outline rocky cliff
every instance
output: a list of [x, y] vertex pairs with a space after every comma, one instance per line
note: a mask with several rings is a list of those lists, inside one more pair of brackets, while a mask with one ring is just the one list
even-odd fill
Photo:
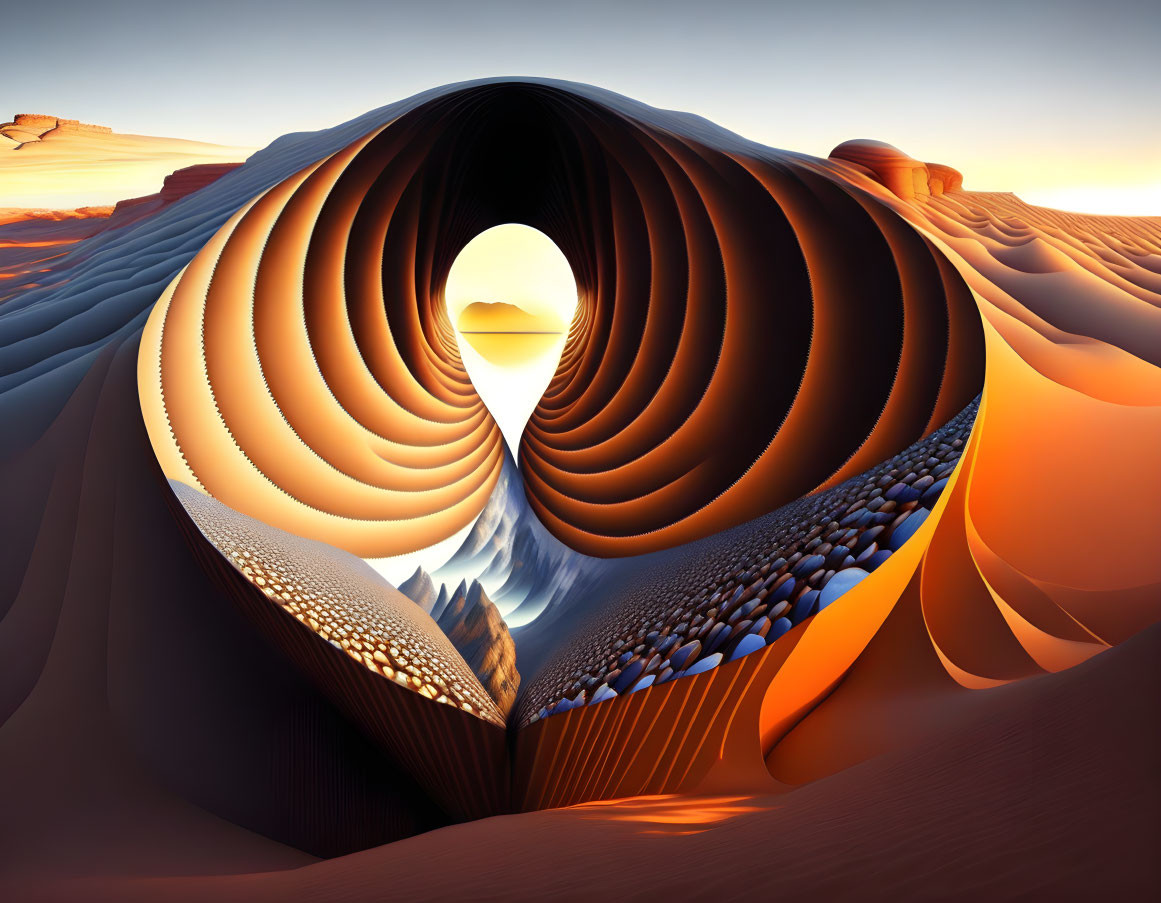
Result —
[[580, 554], [562, 543], [547, 530], [529, 506], [515, 462], [507, 453], [501, 476], [491, 497], [457, 552], [435, 574], [435, 579], [450, 582], [463, 578], [480, 580], [513, 628], [521, 628], [574, 592], [580, 593], [591, 584], [600, 568], [599, 560]]
[[503, 712], [507, 713], [514, 701], [519, 684], [519, 676], [516, 669], [515, 647], [507, 627], [497, 608], [488, 597], [479, 582], [473, 581], [465, 594], [462, 583], [451, 598], [437, 622], [448, 638], [460, 653]]
[[432, 616], [504, 713], [509, 710], [515, 698], [519, 683], [515, 659], [515, 646], [502, 616], [479, 582], [473, 581], [470, 586], [464, 580], [451, 592], [444, 583], [437, 593], [432, 578], [421, 567], [397, 589]]
[[93, 135], [111, 135], [113, 130], [109, 127], [80, 122], [74, 119], [63, 119], [52, 115], [17, 113], [11, 122], [0, 124], [0, 133], [20, 143], [35, 140], [42, 140], [52, 135], [67, 133]]
[[[420, 567], [410, 578], [399, 585], [398, 589], [427, 613], [431, 614], [437, 600], [437, 593], [430, 575]], [[446, 604], [446, 595], [444, 600]]]
[[[53, 264], [61, 262], [77, 243], [107, 230], [125, 228], [157, 213], [179, 200], [210, 184], [238, 167], [242, 163], [207, 163], [185, 167], [166, 176], [159, 193], [118, 201], [115, 205], [87, 206], [63, 210], [10, 207], [0, 208], [0, 303], [21, 289], [49, 283]], [[30, 118], [28, 114], [19, 114], [17, 120]]]

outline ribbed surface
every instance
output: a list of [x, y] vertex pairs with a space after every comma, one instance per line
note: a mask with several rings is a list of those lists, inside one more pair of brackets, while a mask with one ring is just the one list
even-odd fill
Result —
[[770, 682], [801, 636], [803, 628], [797, 629], [769, 648], [703, 674], [541, 720], [516, 734], [515, 805], [519, 810], [554, 808], [595, 800], [670, 793], [745, 789], [766, 783], [757, 720]]
[[517, 220], [541, 229], [562, 248], [577, 277], [581, 300], [558, 371], [527, 426], [520, 457], [527, 494], [548, 529], [577, 550], [610, 557], [678, 545], [736, 524], [872, 466], [942, 423], [977, 393], [982, 373], [982, 337], [970, 296], [956, 272], [901, 217], [795, 155], [755, 148], [752, 156], [641, 121], [585, 96], [542, 84], [498, 84], [455, 90], [424, 103], [268, 190], [232, 217], [164, 293], [143, 336], [141, 384], [150, 435], [168, 476], [200, 486], [228, 505], [276, 526], [371, 558], [414, 550], [448, 536], [478, 513], [500, 472], [500, 433], [467, 379], [443, 305], [442, 288], [452, 261], [470, 237], [495, 224]]

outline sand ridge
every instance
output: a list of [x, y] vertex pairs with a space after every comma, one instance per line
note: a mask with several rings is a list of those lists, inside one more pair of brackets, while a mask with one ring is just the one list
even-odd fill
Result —
[[[99, 236], [56, 288], [31, 288], [3, 305], [4, 497], [29, 516], [0, 521], [5, 547], [0, 667], [4, 669], [0, 761], [5, 801], [3, 882], [20, 898], [270, 899], [308, 893], [339, 901], [384, 895], [590, 898], [597, 892], [733, 896], [990, 899], [1155, 895], [1158, 797], [1156, 707], [1159, 605], [1161, 394], [1155, 353], [1159, 232], [1155, 218], [1087, 217], [1028, 207], [1011, 196], [953, 190], [904, 198], [847, 162], [810, 161], [820, 193], [840, 178], [870, 217], [901, 217], [970, 291], [985, 339], [984, 397], [961, 463], [925, 524], [878, 570], [784, 641], [693, 678], [545, 720], [539, 731], [569, 729], [578, 743], [544, 750], [568, 758], [559, 774], [586, 792], [585, 765], [621, 723], [639, 743], [641, 761], [710, 722], [719, 733], [697, 733], [707, 761], [678, 803], [662, 798], [512, 815], [414, 835], [439, 823], [393, 764], [358, 746], [360, 732], [243, 622], [181, 541], [150, 453], [133, 389], [140, 323], [160, 292], [230, 216], [269, 188], [407, 110], [404, 104], [322, 136], [277, 141], [258, 162], [149, 220], [149, 229]], [[552, 84], [558, 90], [753, 156], [738, 139], [590, 88]], [[891, 249], [906, 266], [916, 242], [897, 231]], [[372, 836], [376, 847], [340, 857]]]
[[217, 145], [189, 140], [118, 133], [107, 127], [82, 124], [52, 116], [18, 114], [13, 122], [0, 124], [0, 198], [5, 206], [29, 208], [108, 204], [152, 192], [165, 176], [177, 169], [197, 164], [243, 161], [253, 149]]

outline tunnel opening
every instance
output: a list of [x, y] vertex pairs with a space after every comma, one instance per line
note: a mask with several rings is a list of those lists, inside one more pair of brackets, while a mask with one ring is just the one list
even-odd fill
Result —
[[576, 312], [578, 292], [574, 275], [560, 249], [542, 232], [525, 225], [512, 223], [489, 228], [472, 239], [454, 260], [444, 288], [444, 300], [455, 329], [461, 357], [472, 383], [498, 424], [513, 454], [517, 454], [524, 427], [556, 370]]
[[[176, 469], [228, 494], [245, 485], [238, 505], [369, 558], [414, 552], [469, 526], [500, 477], [505, 442], [466, 369], [444, 295], [453, 262], [475, 236], [509, 222], [540, 231], [559, 249], [575, 277], [578, 303], [558, 362], [518, 441], [520, 478], [529, 503], [546, 528], [570, 548], [604, 558], [665, 549], [724, 530], [866, 470], [945, 423], [975, 397], [982, 383], [983, 336], [971, 292], [936, 248], [889, 208], [792, 155], [734, 144], [664, 115], [538, 83], [499, 83], [455, 89], [416, 105], [249, 210], [218, 254], [232, 261], [260, 250], [253, 351], [221, 327], [222, 351], [210, 350], [210, 376], [244, 388], [218, 404], [242, 453], [213, 454], [190, 441], [200, 416], [167, 410], [179, 437], [157, 431]], [[189, 275], [208, 282], [210, 338], [227, 318], [235, 264]], [[226, 374], [227, 364], [257, 353], [255, 385]], [[301, 324], [309, 367], [295, 367], [284, 348]], [[292, 467], [270, 436], [309, 447]], [[255, 469], [270, 481], [233, 478], [233, 469]], [[320, 406], [332, 414], [333, 430], [315, 426]], [[264, 433], [249, 413], [270, 407]], [[293, 282], [295, 257], [303, 264], [301, 286]]]

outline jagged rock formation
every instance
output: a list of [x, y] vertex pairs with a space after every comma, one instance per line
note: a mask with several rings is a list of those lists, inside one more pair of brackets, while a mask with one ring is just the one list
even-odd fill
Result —
[[427, 613], [431, 614], [436, 602], [437, 596], [433, 582], [429, 574], [420, 567], [410, 578], [399, 585], [398, 589]]
[[601, 561], [572, 550], [550, 533], [529, 506], [517, 468], [510, 454], [506, 454], [501, 476], [491, 497], [458, 550], [436, 573], [436, 579], [452, 582], [458, 579], [478, 579], [485, 587], [511, 627], [519, 627], [531, 621], [574, 591], [580, 591], [591, 584], [601, 568]]
[[478, 581], [473, 581], [470, 586], [461, 583], [447, 601], [437, 619], [438, 624], [496, 702], [502, 713], [509, 711], [515, 699], [520, 680], [516, 667], [515, 647], [506, 624]]
[[450, 593], [446, 584], [441, 584], [437, 594], [432, 577], [421, 567], [414, 574], [398, 586], [399, 591], [432, 617], [488, 691], [502, 712], [507, 712], [514, 701], [520, 680], [516, 668], [514, 643], [502, 616], [479, 582], [462, 580]]
[[431, 612], [433, 618], [437, 620], [447, 605], [450, 597], [447, 589], [446, 584], [441, 584], [438, 595]]

